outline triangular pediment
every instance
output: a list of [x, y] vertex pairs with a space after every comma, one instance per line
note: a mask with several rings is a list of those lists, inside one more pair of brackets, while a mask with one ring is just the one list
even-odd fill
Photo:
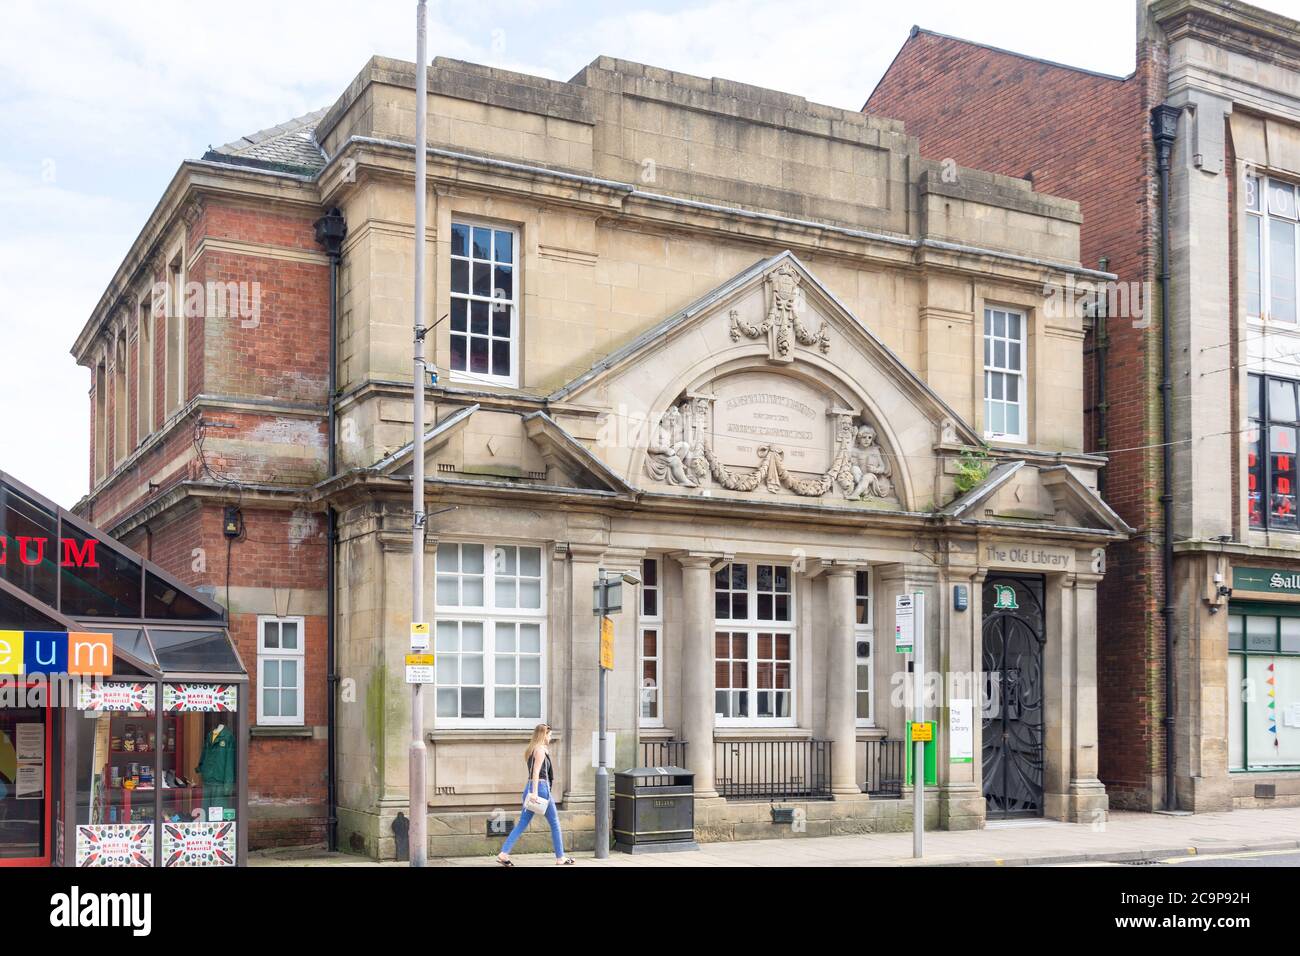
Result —
[[642, 334], [548, 397], [550, 402], [602, 409], [628, 439], [596, 450], [610, 469], [643, 491], [753, 497], [789, 497], [805, 503], [920, 511], [932, 506], [938, 446], [977, 445], [980, 440], [972, 428], [865, 325], [792, 253], [787, 251], [758, 262]]
[[[425, 476], [445, 482], [491, 483], [552, 490], [568, 488], [628, 495], [633, 491], [577, 438], [568, 433], [545, 412], [524, 413], [485, 409], [478, 403], [450, 411], [425, 433]], [[373, 473], [394, 477], [409, 477], [413, 471], [413, 443], [408, 443], [372, 466]]]
[[1040, 466], [1021, 460], [1003, 462], [995, 466], [984, 480], [941, 510], [943, 516], [962, 521], [1027, 523], [1061, 528], [1129, 534], [1133, 530], [1106, 503], [1093, 488], [1065, 465]]

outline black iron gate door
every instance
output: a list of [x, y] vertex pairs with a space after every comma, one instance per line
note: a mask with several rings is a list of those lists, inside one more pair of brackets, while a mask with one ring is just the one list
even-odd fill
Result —
[[1043, 655], [1044, 636], [1043, 579], [990, 574], [983, 587], [982, 651], [984, 687], [982, 730], [983, 787], [988, 818], [1043, 815], [1044, 757], [1044, 704]]

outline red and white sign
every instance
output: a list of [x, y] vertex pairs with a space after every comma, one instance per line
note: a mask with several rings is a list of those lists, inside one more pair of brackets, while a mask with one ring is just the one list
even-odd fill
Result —
[[163, 685], [163, 707], [165, 712], [236, 712], [238, 696], [237, 686], [233, 684], [197, 683], [168, 684]]
[[118, 682], [81, 683], [79, 691], [78, 710], [104, 711], [155, 712], [155, 689], [153, 684], [135, 682]]

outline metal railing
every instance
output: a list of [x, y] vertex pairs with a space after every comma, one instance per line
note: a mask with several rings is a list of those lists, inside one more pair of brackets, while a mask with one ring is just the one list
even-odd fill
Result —
[[686, 768], [686, 761], [687, 741], [678, 739], [668, 740], [644, 740], [640, 742], [641, 754], [641, 767], [668, 767], [672, 766]]
[[905, 772], [905, 753], [903, 740], [865, 740], [861, 744], [865, 749], [865, 756], [861, 766], [865, 769], [863, 791], [872, 797], [883, 799], [901, 799]]
[[825, 740], [760, 740], [720, 741], [715, 743], [715, 786], [723, 797], [734, 799], [740, 798], [826, 800], [831, 799], [831, 741]]

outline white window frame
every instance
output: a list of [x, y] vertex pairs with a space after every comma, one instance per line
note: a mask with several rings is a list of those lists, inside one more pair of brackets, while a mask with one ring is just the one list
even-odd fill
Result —
[[[664, 561], [658, 556], [649, 556], [643, 559], [642, 576], [640, 626], [637, 645], [637, 668], [639, 693], [637, 708], [639, 726], [646, 728], [662, 728], [664, 724], [664, 706], [663, 683], [664, 673], [663, 582]], [[644, 665], [647, 659], [644, 655], [644, 637], [649, 631], [655, 635], [656, 656], [650, 659], [655, 662], [655, 686], [653, 692], [657, 713], [657, 717], [645, 717], [642, 712], [643, 698], [647, 691], [644, 682]], [[652, 587], [646, 584], [645, 563], [655, 563], [655, 583]], [[645, 596], [652, 591], [655, 595], [655, 614], [645, 614]]]
[[[1247, 231], [1258, 228], [1259, 244], [1258, 266], [1260, 307], [1256, 313], [1250, 310], [1248, 281], [1250, 264], [1248, 259], [1241, 275], [1248, 317], [1263, 321], [1280, 323], [1291, 328], [1300, 328], [1300, 224], [1297, 220], [1298, 205], [1297, 198], [1300, 186], [1285, 180], [1261, 174], [1245, 177], [1242, 205], [1246, 214]], [[1292, 231], [1293, 259], [1292, 263], [1294, 318], [1275, 317], [1271, 311], [1272, 300], [1271, 291], [1273, 267], [1271, 233], [1275, 223], [1288, 223]], [[1273, 190], [1274, 185], [1288, 189], [1290, 213], [1285, 211], [1283, 202], [1275, 208], [1274, 201], [1278, 196]], [[1257, 208], [1250, 209], [1253, 200]]]
[[[261, 726], [305, 726], [305, 618], [300, 616], [259, 615], [257, 621], [257, 669], [256, 704], [257, 724]], [[263, 663], [271, 661], [289, 661], [296, 661], [298, 678], [296, 709], [296, 716], [268, 716], [263, 713]], [[266, 624], [282, 625], [287, 623], [296, 624], [298, 637], [298, 649], [286, 651], [283, 647], [271, 648], [266, 647]]]
[[[1025, 310], [1000, 305], [986, 304], [984, 308], [983, 354], [984, 438], [1002, 441], [1026, 442], [1028, 433], [1028, 315]], [[990, 402], [998, 402], [1005, 407], [1015, 405], [1019, 412], [1019, 428], [1017, 432], [995, 431], [991, 428]], [[1002, 398], [993, 398], [993, 375], [1013, 376], [1017, 379], [1018, 397], [1014, 404], [1005, 398], [1005, 384]], [[1019, 318], [1019, 336], [1016, 340], [1006, 334], [998, 335], [993, 331], [995, 313], [1001, 313], [1005, 318], [1013, 315]], [[1016, 368], [1007, 363], [1000, 365], [995, 363], [997, 343], [1003, 343], [1005, 353], [1009, 356], [1011, 344], [1019, 346], [1020, 366]]]
[[[491, 266], [494, 272], [496, 264], [495, 232], [505, 232], [511, 234], [513, 260], [510, 264], [512, 285], [509, 300], [500, 300], [494, 295], [485, 298], [473, 293], [473, 265], [469, 266], [469, 292], [463, 293], [451, 291], [451, 282], [449, 277], [449, 303], [454, 311], [454, 303], [459, 300], [496, 302], [505, 301], [512, 312], [510, 344], [510, 374], [505, 376], [488, 373], [476, 373], [469, 370], [457, 370], [451, 367], [451, 352], [449, 343], [448, 364], [450, 378], [454, 381], [512, 387], [518, 387], [520, 381], [519, 368], [519, 356], [522, 322], [522, 305], [519, 294], [522, 251], [520, 244], [521, 233], [518, 228], [473, 218], [452, 215], [450, 236], [454, 236], [455, 226], [467, 226], [471, 231], [468, 257], [456, 256], [450, 239], [448, 256], [449, 276], [451, 264], [458, 259], [473, 263], [472, 229], [477, 228], [493, 230]], [[472, 321], [471, 315], [472, 305], [466, 307], [466, 329], [463, 333], [453, 330], [449, 320], [449, 335], [465, 334], [466, 338], [466, 364], [472, 364], [470, 345]], [[498, 338], [492, 335], [492, 315], [489, 309], [489, 369], [492, 356], [491, 343]]]
[[[547, 625], [548, 585], [547, 548], [537, 541], [461, 539], [443, 538], [438, 546], [481, 546], [483, 550], [483, 605], [452, 605], [437, 599], [439, 569], [436, 554], [434, 558], [433, 625], [435, 654], [439, 622], [481, 623], [483, 628], [483, 717], [435, 716], [436, 725], [443, 728], [514, 729], [529, 729], [547, 721], [548, 675], [548, 629]], [[497, 627], [504, 624], [536, 624], [539, 629], [540, 712], [538, 717], [495, 717]], [[496, 581], [495, 552], [498, 547], [531, 548], [539, 551], [539, 578], [540, 607], [536, 609], [500, 608], [496, 607]], [[453, 685], [440, 685], [436, 679], [437, 666], [435, 662], [434, 712], [437, 716], [438, 690]]]
[[[855, 698], [854, 702], [855, 724], [859, 727], [874, 727], [874, 705], [876, 701], [874, 664], [877, 650], [874, 639], [874, 582], [871, 568], [860, 568], [855, 570], [855, 621], [853, 638], [855, 645]], [[864, 659], [857, 655], [857, 643], [867, 641], [871, 652], [864, 662], [868, 668], [868, 690], [869, 710], [867, 718], [857, 717], [857, 697], [861, 692], [857, 685], [857, 668], [863, 665]], [[859, 574], [866, 574], [866, 621], [861, 623], [856, 620], [857, 600], [863, 596], [857, 584]]]
[[[716, 713], [716, 673], [715, 678], [715, 728], [738, 727], [759, 728], [796, 727], [798, 710], [798, 642], [797, 576], [792, 566], [779, 561], [758, 559], [751, 561], [735, 561], [724, 566], [729, 569], [735, 564], [746, 564], [747, 619], [743, 620], [716, 617], [717, 571], [712, 583], [715, 600], [714, 626], [711, 635], [714, 641], [713, 654], [716, 669], [716, 637], [719, 632], [748, 634], [747, 688], [750, 717], [723, 717]], [[758, 634], [787, 635], [790, 639], [790, 660], [789, 717], [760, 717], [756, 715], [758, 689]], [[789, 621], [758, 620], [758, 578], [757, 569], [761, 564], [785, 568], [789, 575]], [[730, 589], [729, 594], [742, 593]]]

